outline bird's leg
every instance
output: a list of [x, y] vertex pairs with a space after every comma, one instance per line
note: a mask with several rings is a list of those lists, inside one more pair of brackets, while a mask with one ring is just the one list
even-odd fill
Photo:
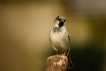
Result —
[[65, 51], [63, 55], [66, 55], [66, 51]]
[[59, 55], [59, 51], [57, 51], [57, 55]]

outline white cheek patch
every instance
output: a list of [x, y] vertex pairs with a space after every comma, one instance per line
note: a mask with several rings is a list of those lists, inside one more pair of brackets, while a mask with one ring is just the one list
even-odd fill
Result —
[[59, 21], [57, 20], [54, 21], [55, 27], [60, 27], [58, 26], [59, 22]]

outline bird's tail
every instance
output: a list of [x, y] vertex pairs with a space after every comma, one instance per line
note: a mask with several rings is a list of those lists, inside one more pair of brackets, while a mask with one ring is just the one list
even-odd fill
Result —
[[69, 55], [68, 56], [68, 69], [71, 69], [69, 68], [74, 69], [74, 66]]

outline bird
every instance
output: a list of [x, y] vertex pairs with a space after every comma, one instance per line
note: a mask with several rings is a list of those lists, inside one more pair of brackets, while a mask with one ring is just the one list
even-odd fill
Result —
[[59, 56], [60, 55], [65, 54], [63, 55], [67, 56], [68, 60], [68, 68], [74, 69], [74, 66], [69, 55], [70, 49], [70, 38], [68, 33], [66, 29], [66, 20], [64, 16], [57, 16], [54, 21], [54, 25], [51, 29], [49, 35], [50, 42], [52, 46]]

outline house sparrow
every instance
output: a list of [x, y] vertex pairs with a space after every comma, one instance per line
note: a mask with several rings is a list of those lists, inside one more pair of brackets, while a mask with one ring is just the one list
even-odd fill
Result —
[[66, 20], [64, 16], [57, 16], [55, 20], [54, 21], [54, 25], [50, 31], [50, 36], [49, 34], [50, 38], [50, 41], [52, 45], [52, 47], [56, 50], [57, 54], [62, 55], [60, 54], [65, 54], [67, 56], [68, 60], [68, 68], [74, 69], [74, 66], [69, 55], [70, 49], [70, 38], [68, 33], [66, 29], [66, 25], [65, 27], [66, 23], [65, 24]]

